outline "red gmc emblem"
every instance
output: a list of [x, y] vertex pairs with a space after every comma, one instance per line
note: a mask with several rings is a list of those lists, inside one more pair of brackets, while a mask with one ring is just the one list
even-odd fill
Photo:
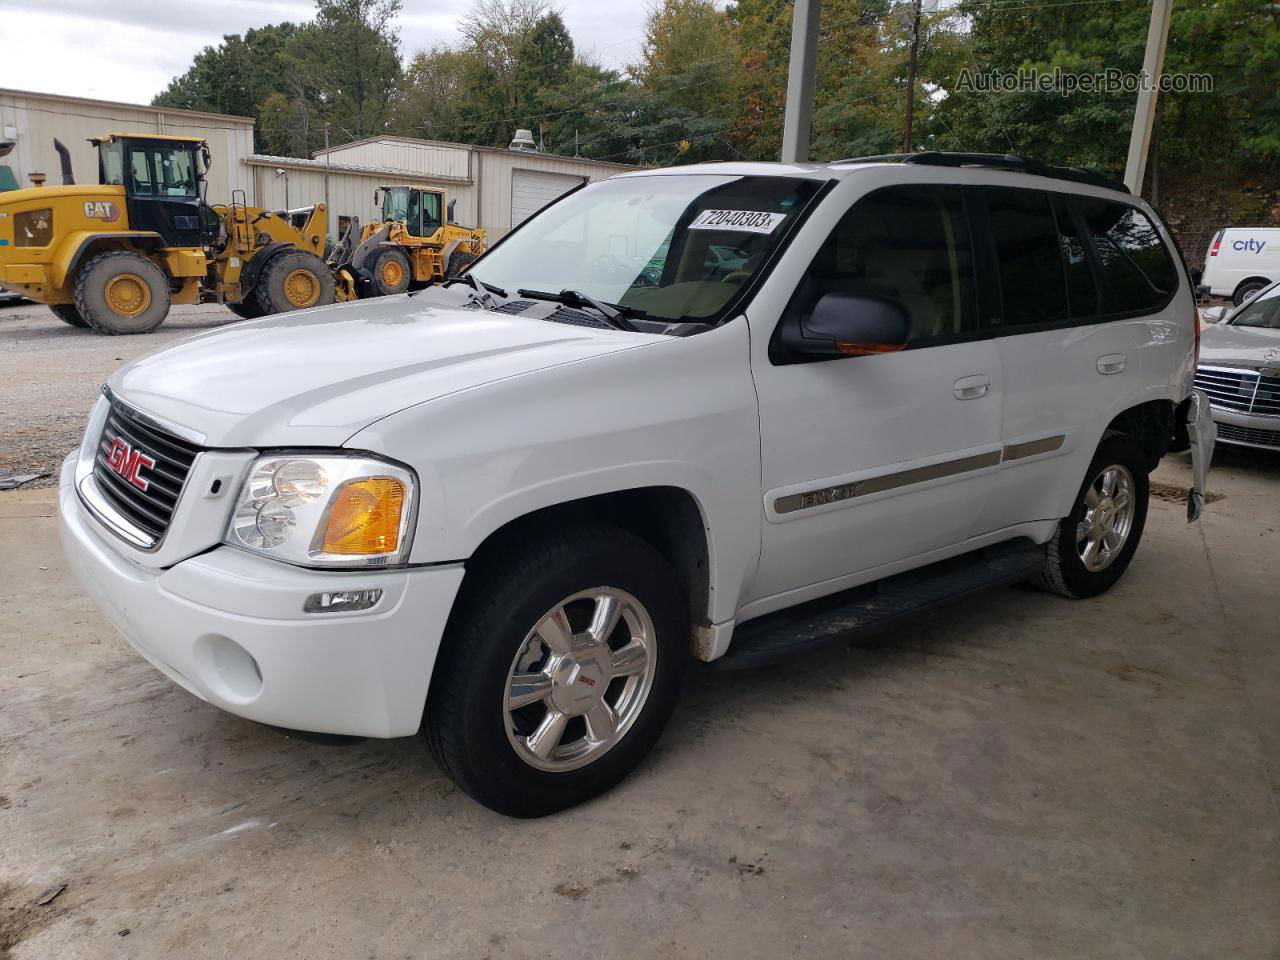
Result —
[[139, 449], [133, 448], [119, 436], [113, 439], [107, 461], [111, 469], [140, 490], [145, 491], [149, 488], [149, 481], [141, 475], [141, 471], [155, 466], [155, 460]]

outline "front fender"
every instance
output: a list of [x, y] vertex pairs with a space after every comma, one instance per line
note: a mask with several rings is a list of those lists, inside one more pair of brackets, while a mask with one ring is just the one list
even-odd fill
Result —
[[492, 382], [411, 407], [371, 425], [348, 440], [346, 446], [379, 452], [414, 466], [421, 481], [419, 517], [411, 558], [414, 563], [455, 562], [469, 558], [482, 542], [505, 525], [543, 509], [602, 494], [648, 487], [673, 487], [689, 492], [701, 511], [707, 537], [711, 596], [708, 614], [714, 624], [732, 618], [758, 564], [762, 519], [758, 411], [750, 372], [746, 323], [741, 321], [690, 338], [656, 338], [652, 344]]

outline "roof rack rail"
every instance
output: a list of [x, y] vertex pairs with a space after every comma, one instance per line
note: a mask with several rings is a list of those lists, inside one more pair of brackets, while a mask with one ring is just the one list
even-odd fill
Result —
[[1034, 159], [1012, 154], [996, 154], [927, 151], [907, 154], [891, 154], [847, 159], [833, 162], [839, 163], [860, 162], [898, 162], [923, 165], [953, 167], [976, 166], [1015, 171], [1102, 187], [1127, 193], [1131, 192], [1124, 183], [1083, 168], [1045, 164]]

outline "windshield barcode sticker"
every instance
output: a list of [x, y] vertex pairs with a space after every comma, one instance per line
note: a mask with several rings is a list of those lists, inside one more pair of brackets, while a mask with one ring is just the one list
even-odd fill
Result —
[[786, 214], [754, 211], [728, 210], [705, 210], [689, 225], [689, 229], [723, 230], [769, 234], [785, 219]]

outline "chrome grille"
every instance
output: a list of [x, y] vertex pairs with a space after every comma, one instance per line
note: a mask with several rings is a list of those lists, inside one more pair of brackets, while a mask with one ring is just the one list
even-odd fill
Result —
[[1280, 449], [1280, 430], [1275, 431], [1244, 427], [1218, 422], [1217, 427], [1217, 436], [1220, 441], [1228, 443], [1240, 443], [1257, 446], [1270, 447]]
[[1213, 367], [1199, 367], [1195, 377], [1195, 386], [1207, 394], [1213, 406], [1244, 413], [1280, 417], [1280, 376], [1260, 376], [1257, 371], [1239, 368]]
[[100, 438], [93, 471], [98, 490], [107, 502], [155, 543], [160, 541], [167, 530], [188, 474], [200, 448], [149, 423], [117, 400], [113, 399]]

